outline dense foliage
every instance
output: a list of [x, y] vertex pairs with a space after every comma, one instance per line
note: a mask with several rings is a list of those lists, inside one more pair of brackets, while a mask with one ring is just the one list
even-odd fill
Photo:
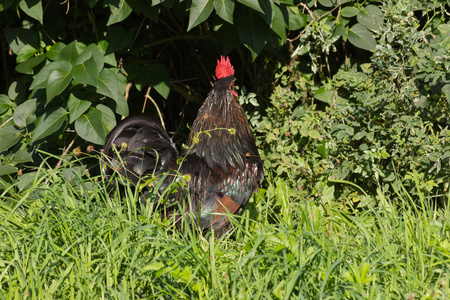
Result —
[[[0, 79], [0, 249], [0, 289], [4, 298], [143, 298], [154, 297], [201, 298], [318, 298], [385, 299], [445, 298], [449, 296], [450, 259], [448, 202], [450, 195], [450, 1], [392, 1], [198, 0], [135, 0], [73, 1], [8, 0], [0, 2], [2, 69]], [[124, 198], [108, 194], [98, 174], [98, 156], [96, 150], [119, 118], [142, 111], [161, 116], [175, 141], [184, 140], [199, 107], [210, 89], [215, 62], [221, 53], [229, 55], [236, 68], [236, 88], [255, 133], [267, 177], [241, 218], [237, 216], [235, 230], [222, 240], [192, 232], [185, 234], [170, 230], [170, 221], [157, 218], [152, 208], [137, 205], [137, 193], [130, 187]]]

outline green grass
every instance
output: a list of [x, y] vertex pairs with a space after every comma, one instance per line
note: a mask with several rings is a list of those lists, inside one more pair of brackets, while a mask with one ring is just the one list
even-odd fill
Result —
[[[193, 231], [180, 232], [154, 216], [150, 208], [141, 208], [131, 190], [125, 198], [109, 197], [99, 178], [88, 177], [81, 168], [64, 166], [57, 170], [48, 170], [43, 167], [33, 176], [10, 187], [1, 194], [0, 211], [0, 296], [5, 299], [151, 299], [192, 298], [209, 299], [448, 299], [450, 295], [450, 212], [449, 207], [431, 208], [423, 195], [421, 199], [410, 199], [409, 193], [400, 187], [395, 199], [388, 199], [380, 192], [373, 196], [380, 205], [351, 212], [337, 209], [331, 204], [325, 204], [326, 214], [319, 202], [290, 198], [281, 181], [277, 186], [276, 198], [271, 199], [261, 190], [241, 217], [236, 217], [234, 229], [219, 240], [212, 233], [204, 236]], [[422, 204], [413, 206], [411, 200]]]

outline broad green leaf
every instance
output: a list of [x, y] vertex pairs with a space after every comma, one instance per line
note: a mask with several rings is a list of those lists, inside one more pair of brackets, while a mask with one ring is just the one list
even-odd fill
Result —
[[224, 20], [230, 23], [231, 24], [233, 24], [233, 14], [235, 5], [233, 0], [213, 0], [214, 7], [218, 15]]
[[152, 6], [152, 1], [150, 0], [142, 0], [140, 1], [134, 1], [132, 4], [133, 12], [139, 14], [141, 13], [151, 20], [155, 22], [158, 22], [159, 12], [159, 7], [156, 7]]
[[[117, 67], [117, 62], [114, 53], [109, 51], [107, 53], [107, 49], [109, 44], [106, 40], [103, 40], [98, 43], [98, 48], [103, 57], [104, 64], [108, 64], [112, 66]], [[100, 68], [98, 69], [100, 70], [104, 69], [102, 68], [104, 67]]]
[[10, 164], [15, 164], [22, 163], [33, 162], [33, 160], [31, 154], [24, 149], [21, 149], [14, 153], [10, 162]]
[[315, 91], [314, 98], [322, 102], [324, 102], [330, 104], [333, 102], [333, 92], [332, 90], [328, 90], [324, 87], [320, 87], [316, 92]]
[[23, 62], [27, 60], [31, 57], [38, 52], [38, 50], [30, 45], [26, 45], [21, 49], [20, 49], [19, 53], [18, 53], [16, 58], [16, 62], [19, 63]]
[[0, 94], [0, 114], [2, 114], [8, 110], [11, 106], [12, 104], [10, 99], [7, 95], [3, 94]]
[[153, 63], [148, 66], [147, 71], [147, 77], [149, 84], [153, 86], [158, 93], [166, 99], [167, 99], [168, 96], [170, 91], [170, 79], [169, 74], [167, 68], [160, 64], [156, 63]]
[[442, 92], [444, 92], [446, 96], [446, 98], [449, 104], [450, 104], [450, 84], [446, 84], [442, 89]]
[[78, 83], [90, 85], [96, 87], [97, 87], [98, 81], [99, 70], [95, 59], [92, 55], [88, 60], [84, 61], [84, 62], [74, 66], [71, 72], [71, 73], [73, 77]]
[[283, 15], [285, 24], [287, 24], [287, 28], [290, 30], [298, 30], [301, 28], [305, 27], [307, 23], [307, 17], [299, 11], [298, 7], [294, 6], [288, 6], [290, 7], [283, 6], [279, 6], [280, 9]]
[[340, 15], [345, 18], [351, 18], [355, 16], [359, 13], [360, 10], [358, 8], [351, 6], [347, 6], [341, 9]]
[[118, 100], [118, 80], [116, 74], [110, 69], [103, 69], [99, 74], [98, 81], [98, 85], [97, 92], [110, 98], [116, 101]]
[[18, 170], [18, 168], [11, 165], [1, 165], [0, 168], [0, 176], [6, 175], [9, 174], [16, 173]]
[[358, 22], [365, 27], [370, 30], [379, 30], [379, 24], [383, 24], [383, 18], [382, 11], [377, 7], [373, 5], [368, 5], [368, 6], [361, 9], [357, 17]]
[[88, 110], [91, 105], [91, 101], [82, 100], [77, 97], [73, 94], [70, 94], [68, 102], [68, 108], [70, 117], [70, 121], [68, 122], [72, 123], [77, 119], [85, 112]]
[[240, 46], [241, 44], [238, 33], [235, 26], [238, 26], [236, 25], [234, 26], [226, 22], [225, 23], [221, 25], [214, 37], [215, 42], [218, 44], [222, 44], [223, 46], [223, 53], [226, 54], [230, 52]]
[[295, 5], [294, 0], [279, 0], [279, 3], [281, 3], [292, 6]]
[[15, 1], [16, 0], [5, 0], [0, 2], [0, 12], [5, 10], [11, 6]]
[[325, 204], [329, 204], [332, 203], [335, 198], [334, 194], [335, 190], [335, 186], [333, 185], [330, 186], [326, 185], [323, 190], [322, 192], [321, 199]]
[[37, 104], [37, 100], [35, 99], [31, 99], [26, 101], [17, 107], [14, 112], [13, 117], [14, 122], [17, 126], [22, 128], [27, 126], [28, 124], [33, 123], [36, 119], [35, 110], [36, 112]]
[[125, 30], [123, 27], [119, 26], [115, 25], [117, 26], [111, 26], [107, 32], [106, 35], [106, 40], [107, 40], [109, 44], [107, 50], [110, 52], [114, 53], [124, 49], [128, 47], [130, 44], [133, 38], [134, 34], [134, 29]]
[[79, 57], [80, 53], [81, 53], [87, 48], [84, 44], [77, 41], [73, 41], [62, 49], [61, 50], [60, 55], [59, 53], [58, 61], [64, 60], [68, 62], [72, 65], [76, 65], [76, 62]]
[[272, 1], [268, 0], [261, 0], [259, 1], [262, 11], [263, 9], [263, 13], [260, 14], [262, 19], [266, 22], [269, 27], [272, 27], [272, 23], [274, 15], [273, 10]]
[[21, 192], [22, 191], [31, 188], [31, 187], [35, 181], [38, 174], [37, 170], [33, 172], [27, 173], [20, 176], [18, 181], [17, 186]]
[[286, 40], [286, 25], [284, 21], [284, 17], [282, 12], [278, 6], [273, 2], [271, 1], [272, 8], [273, 14], [273, 20], [271, 28], [283, 41]]
[[27, 60], [22, 63], [18, 64], [15, 69], [18, 72], [24, 74], [32, 74], [34, 73], [33, 68], [37, 66], [43, 62], [45, 60], [46, 56], [43, 54], [37, 56]]
[[90, 44], [85, 50], [85, 51], [89, 51], [94, 59], [97, 65], [97, 70], [98, 68], [99, 72], [104, 68], [104, 57], [100, 47], [98, 45], [94, 44]]
[[67, 121], [67, 112], [64, 108], [60, 107], [60, 108], [45, 113], [39, 120], [34, 133], [33, 137], [32, 142], [35, 142], [44, 138], [56, 132], [62, 128]]
[[43, 23], [43, 12], [42, 1], [40, 0], [23, 0], [19, 3], [19, 7], [29, 16], [35, 19], [41, 23], [42, 25]]
[[191, 30], [194, 27], [206, 20], [209, 16], [213, 10], [214, 6], [213, 4], [213, 0], [192, 0], [192, 3], [190, 8], [189, 21], [188, 27], [187, 31]]
[[103, 123], [107, 133], [109, 133], [116, 125], [116, 118], [114, 112], [108, 107], [102, 104], [98, 104], [96, 108], [100, 111], [102, 112], [102, 123]]
[[241, 41], [250, 51], [254, 60], [262, 50], [266, 44], [267, 38], [270, 34], [268, 25], [257, 15], [252, 15], [248, 17], [243, 17], [236, 20], [236, 24], [238, 28], [239, 37]]
[[107, 25], [107, 26], [120, 22], [124, 20], [129, 16], [132, 11], [132, 9], [128, 3], [127, 0], [110, 0], [109, 3], [111, 14], [108, 20]]
[[71, 69], [71, 65], [69, 62], [65, 61], [55, 61], [57, 62], [52, 62], [44, 66], [36, 75], [30, 87], [30, 89], [41, 88], [45, 88], [50, 74], [51, 73], [56, 70], [69, 70]]
[[238, 0], [238, 2], [242, 3], [242, 4], [251, 8], [256, 11], [263, 13], [265, 13], [264, 12], [261, 7], [258, 0]]
[[124, 116], [128, 116], [129, 112], [128, 108], [128, 104], [125, 98], [125, 93], [127, 82], [127, 78], [118, 70], [117, 69], [116, 73], [118, 89], [118, 97], [112, 105], [108, 104], [108, 108], [109, 107], [114, 110], [114, 112], [120, 115]]
[[318, 0], [318, 1], [322, 6], [329, 7], [335, 7], [341, 4], [343, 4], [348, 2], [351, 0]]
[[367, 28], [360, 24], [356, 24], [351, 28], [349, 29], [348, 38], [349, 41], [355, 46], [362, 49], [370, 51], [374, 51], [377, 44], [377, 43], [372, 34]]
[[44, 54], [48, 57], [47, 58], [53, 61], [58, 60], [59, 56], [62, 51], [66, 46], [64, 43], [58, 42], [57, 43], [51, 46], [52, 47], [47, 47], [47, 52]]
[[18, 28], [5, 28], [3, 30], [8, 44], [14, 53], [18, 54], [21, 49], [26, 45], [29, 45], [37, 49], [40, 47], [38, 35], [36, 31], [28, 29]]
[[13, 122], [9, 122], [4, 126], [0, 129], [0, 152], [6, 151], [7, 150], [11, 147], [15, 145], [21, 139], [22, 135], [22, 130], [18, 129], [15, 127]]
[[87, 141], [97, 144], [103, 144], [106, 136], [109, 131], [116, 125], [114, 113], [107, 107], [103, 105], [99, 105], [98, 108], [91, 108], [88, 113], [83, 115], [75, 121], [75, 129], [78, 135]]
[[59, 68], [52, 71], [49, 75], [46, 86], [47, 102], [50, 102], [53, 98], [62, 93], [72, 80], [71, 69], [70, 65], [66, 65], [62, 68]]
[[28, 85], [31, 78], [28, 76], [21, 76], [17, 78], [17, 80], [11, 83], [8, 90], [8, 94], [9, 98], [16, 104], [19, 104], [23, 102], [27, 99], [28, 95]]

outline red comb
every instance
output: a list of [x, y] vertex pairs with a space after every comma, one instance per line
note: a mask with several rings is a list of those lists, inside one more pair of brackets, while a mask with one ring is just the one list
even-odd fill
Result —
[[216, 72], [216, 76], [217, 80], [221, 79], [222, 78], [234, 75], [234, 69], [228, 57], [221, 56], [220, 60], [217, 61]]

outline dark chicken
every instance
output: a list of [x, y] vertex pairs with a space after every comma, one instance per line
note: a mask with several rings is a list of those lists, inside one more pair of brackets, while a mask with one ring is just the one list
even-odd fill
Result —
[[[256, 147], [254, 138], [244, 111], [237, 99], [233, 83], [234, 70], [228, 58], [221, 57], [216, 68], [216, 81], [206, 100], [200, 109], [192, 127], [191, 133], [186, 144], [188, 149], [180, 154], [158, 120], [141, 115], [127, 118], [118, 124], [107, 136], [103, 149], [105, 157], [102, 161], [102, 172], [107, 176], [117, 172], [134, 184], [138, 183], [141, 177], [148, 175], [156, 176], [177, 170], [188, 178], [187, 187], [170, 196], [172, 201], [184, 204], [188, 218], [194, 216], [191, 221], [205, 231], [212, 227], [220, 232], [226, 231], [229, 226], [229, 219], [225, 213], [236, 214], [240, 213], [264, 177], [261, 160]], [[176, 177], [166, 176], [160, 190], [166, 188]]]

